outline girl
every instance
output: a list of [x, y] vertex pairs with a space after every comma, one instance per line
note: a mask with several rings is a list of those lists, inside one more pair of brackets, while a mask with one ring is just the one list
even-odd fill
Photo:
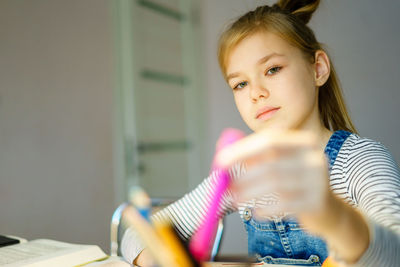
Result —
[[[220, 210], [222, 216], [235, 211], [239, 212], [247, 231], [249, 253], [268, 263], [319, 266], [330, 253], [337, 260], [349, 266], [400, 266], [400, 176], [398, 167], [385, 147], [377, 142], [358, 136], [346, 109], [336, 75], [328, 56], [316, 39], [313, 31], [306, 25], [319, 4], [319, 0], [281, 0], [273, 6], [263, 6], [245, 14], [236, 21], [222, 34], [219, 44], [219, 61], [222, 72], [233, 92], [236, 105], [244, 121], [255, 133], [223, 151], [217, 156], [220, 163], [230, 167], [230, 172], [234, 185], [224, 196]], [[181, 199], [154, 215], [154, 219], [167, 218], [173, 222], [183, 237], [189, 239], [202, 221], [208, 194], [213, 188], [217, 175], [213, 173], [195, 189]], [[147, 250], [143, 248], [132, 229], [125, 232], [122, 242], [122, 254], [129, 261], [144, 267], [151, 262]], [[326, 155], [327, 163], [321, 155]]]

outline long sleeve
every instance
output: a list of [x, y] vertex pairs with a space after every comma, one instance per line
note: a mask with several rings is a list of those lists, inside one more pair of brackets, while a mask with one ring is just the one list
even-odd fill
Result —
[[381, 144], [365, 138], [359, 138], [352, 144], [352, 149], [343, 153], [347, 155], [347, 160], [343, 161], [345, 173], [345, 182], [340, 186], [336, 183], [335, 188], [341, 188], [345, 187], [347, 192], [355, 205], [366, 217], [368, 221], [370, 232], [370, 243], [368, 248], [356, 264], [352, 265], [356, 267], [392, 267], [399, 266], [400, 260], [400, 174], [399, 169], [387, 149]]
[[[163, 218], [169, 219], [175, 226], [181, 236], [185, 239], [189, 239], [198, 228], [202, 221], [207, 215], [207, 208], [212, 192], [214, 191], [215, 183], [218, 178], [218, 174], [214, 172], [192, 191], [184, 196], [180, 199], [158, 212], [152, 215], [152, 220], [159, 220]], [[144, 246], [133, 228], [128, 228], [124, 233], [121, 244], [121, 251], [123, 256], [128, 262], [132, 263], [133, 261], [144, 248]], [[233, 200], [230, 192], [229, 191], [224, 194], [219, 211], [219, 216], [224, 216], [236, 210], [233, 204]], [[241, 170], [241, 165], [235, 165], [230, 170], [230, 175], [233, 179], [238, 176]]]

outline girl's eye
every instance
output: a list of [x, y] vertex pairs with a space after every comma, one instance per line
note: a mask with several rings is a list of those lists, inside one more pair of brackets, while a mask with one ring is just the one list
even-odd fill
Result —
[[241, 82], [236, 85], [233, 89], [241, 89], [245, 87], [248, 83], [244, 81], [245, 82]]
[[270, 68], [267, 72], [266, 74], [269, 75], [273, 75], [277, 73], [281, 70], [282, 67], [272, 67], [274, 68]]

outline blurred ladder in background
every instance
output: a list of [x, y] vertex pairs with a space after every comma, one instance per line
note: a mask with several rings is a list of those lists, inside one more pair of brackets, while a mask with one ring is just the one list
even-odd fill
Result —
[[117, 203], [125, 202], [128, 189], [133, 185], [140, 185], [153, 197], [162, 197], [173, 198], [180, 197], [196, 184], [205, 174], [201, 169], [204, 125], [203, 110], [204, 98], [200, 83], [201, 75], [201, 61], [198, 44], [199, 32], [198, 13], [193, 0], [119, 0], [114, 2], [116, 56], [115, 129], [114, 159]]

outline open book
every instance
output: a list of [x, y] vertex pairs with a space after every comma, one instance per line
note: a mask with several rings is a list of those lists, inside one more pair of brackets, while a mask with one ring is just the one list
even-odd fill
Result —
[[60, 267], [65, 266], [75, 266], [84, 265], [94, 261], [106, 259], [108, 257], [97, 245], [87, 245], [73, 244], [46, 239], [38, 239], [23, 243], [0, 248], [0, 266], [5, 266], [9, 267], [14, 266], [25, 266], [34, 267], [38, 266], [43, 267], [50, 267], [56, 266]]

